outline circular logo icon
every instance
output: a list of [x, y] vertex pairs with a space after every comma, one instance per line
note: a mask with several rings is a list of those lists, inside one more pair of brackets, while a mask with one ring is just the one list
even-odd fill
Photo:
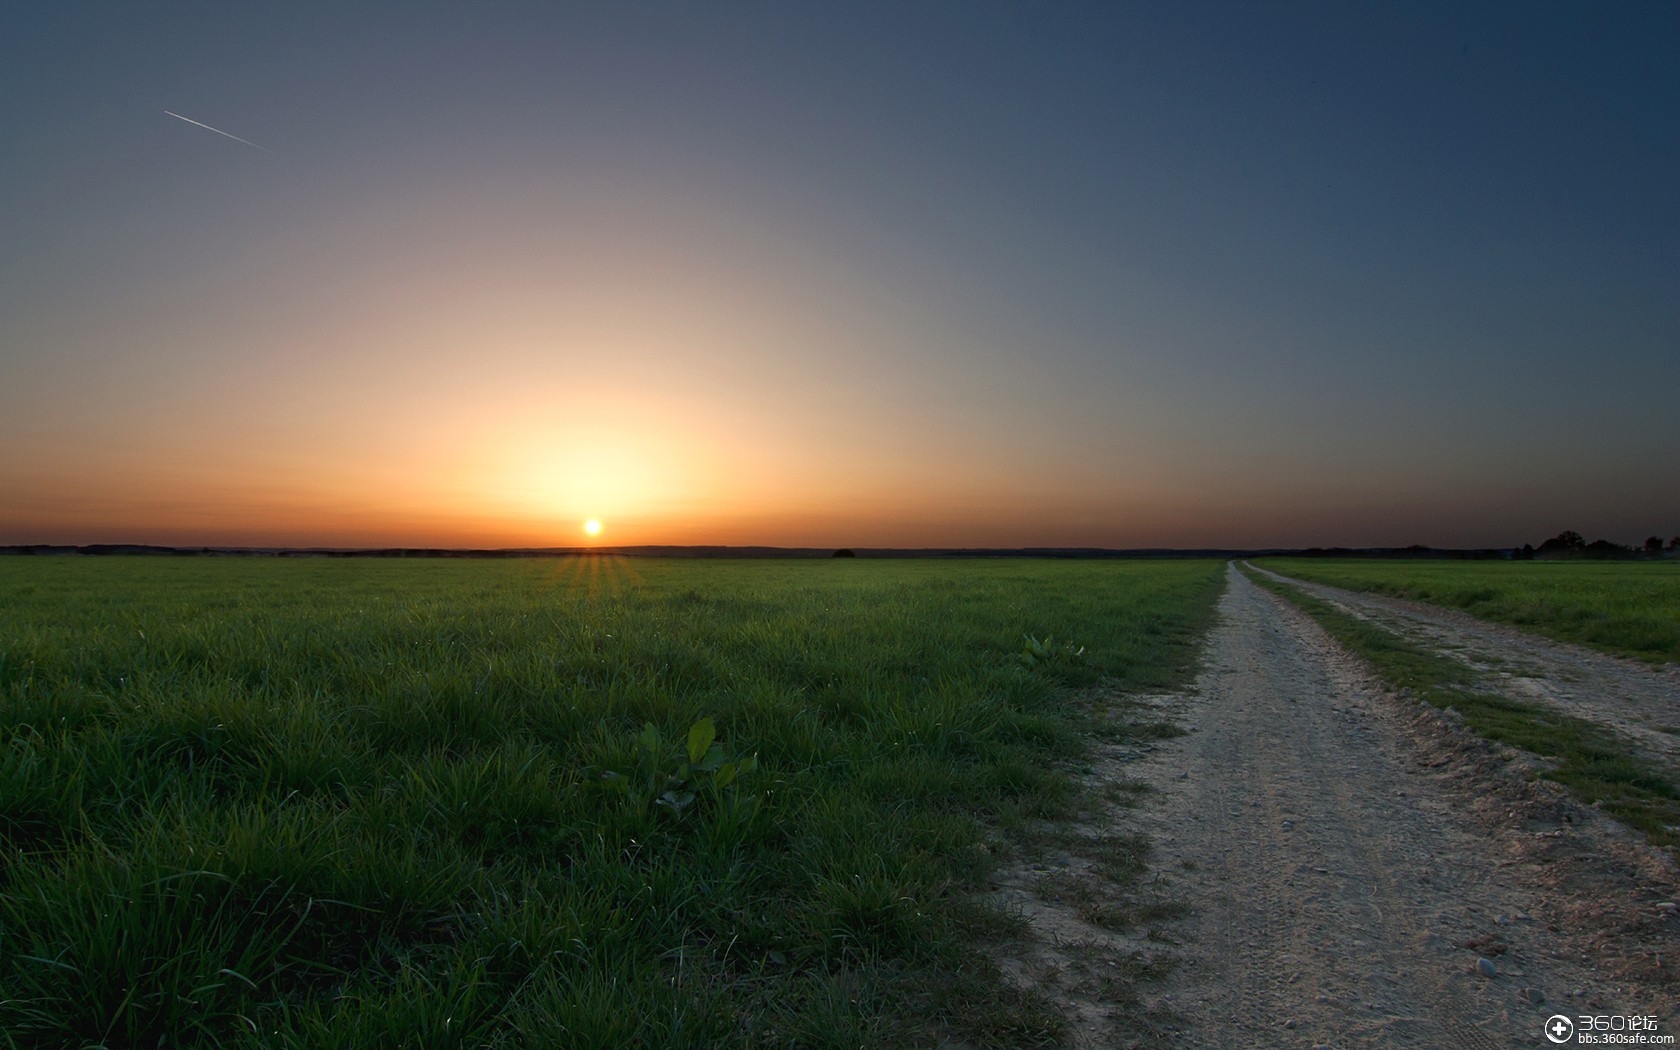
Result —
[[1552, 1015], [1545, 1023], [1544, 1032], [1547, 1039], [1556, 1044], [1562, 1044], [1570, 1042], [1574, 1035], [1574, 1024], [1569, 1018], [1563, 1015]]

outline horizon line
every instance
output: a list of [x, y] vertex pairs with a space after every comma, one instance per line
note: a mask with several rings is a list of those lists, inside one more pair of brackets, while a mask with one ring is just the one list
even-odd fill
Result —
[[1404, 545], [1210, 546], [1183, 547], [1023, 546], [789, 546], [770, 544], [654, 544], [493, 547], [402, 545], [354, 546], [322, 545], [201, 544], [179, 545], [114, 542], [76, 544], [43, 542], [0, 544], [0, 554], [53, 553], [122, 553], [251, 555], [520, 557], [594, 555], [657, 556], [661, 554], [697, 556], [746, 552], [791, 556], [832, 556], [840, 552], [878, 556], [1059, 556], [1113, 557], [1147, 555], [1212, 556], [1260, 556], [1315, 552], [1380, 553], [1437, 553], [1445, 555], [1508, 555], [1521, 552], [1526, 545], [1451, 547], [1417, 544]]

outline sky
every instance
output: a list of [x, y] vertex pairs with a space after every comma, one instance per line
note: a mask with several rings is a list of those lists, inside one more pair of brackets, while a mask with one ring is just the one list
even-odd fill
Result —
[[0, 543], [490, 547], [627, 545], [1247, 547], [1536, 544], [1566, 528], [1628, 544], [1680, 532], [1680, 30], [1680, 4], [1657, 3], [576, 3], [16, 4], [0, 15]]

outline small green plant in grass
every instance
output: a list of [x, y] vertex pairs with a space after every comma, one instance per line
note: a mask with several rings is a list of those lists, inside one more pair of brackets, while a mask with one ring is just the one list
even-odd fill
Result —
[[1022, 665], [1030, 669], [1059, 666], [1084, 657], [1086, 650], [1084, 646], [1076, 646], [1070, 642], [1065, 642], [1058, 646], [1053, 637], [1048, 635], [1041, 640], [1030, 634], [1024, 634], [1024, 647], [1018, 655]]
[[[728, 788], [739, 787], [738, 778], [757, 769], [756, 754], [728, 761], [716, 738], [715, 724], [709, 716], [694, 723], [688, 731], [682, 753], [673, 763], [668, 742], [653, 723], [646, 723], [638, 739], [636, 766], [630, 774], [606, 770], [596, 782], [603, 791], [621, 798], [634, 810], [661, 809], [680, 819], [701, 798], [715, 806], [724, 804]], [[757, 797], [732, 795], [730, 800], [740, 816], [749, 817], [757, 805]]]

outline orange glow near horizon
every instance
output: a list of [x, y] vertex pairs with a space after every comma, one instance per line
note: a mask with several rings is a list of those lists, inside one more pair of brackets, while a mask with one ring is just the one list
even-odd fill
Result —
[[[1406, 443], [1431, 468], [1401, 479], [1363, 469], [1399, 444], [1381, 429], [1329, 443], [1293, 421], [1267, 444], [1252, 441], [1254, 401], [1211, 399], [1218, 412], [1198, 417], [1145, 391], [1077, 369], [1046, 370], [1007, 337], [961, 325], [938, 302], [879, 284], [813, 245], [743, 220], [726, 230], [708, 228], [705, 207], [611, 208], [579, 227], [590, 249], [531, 243], [514, 202], [471, 195], [418, 232], [406, 224], [429, 200], [386, 202], [314, 229], [276, 233], [236, 286], [196, 277], [205, 300], [239, 292], [246, 310], [226, 317], [136, 295], [131, 311], [73, 316], [11, 373], [33, 399], [0, 397], [8, 432], [0, 450], [0, 543], [150, 543], [179, 546], [498, 548], [649, 545], [837, 547], [1165, 547], [1508, 542], [1544, 538], [1538, 527], [1511, 536], [1510, 513], [1595, 527], [1560, 512], [1550, 479], [1511, 480], [1495, 493], [1451, 444]], [[1430, 520], [1472, 484], [1489, 500], [1458, 536], [1436, 533]], [[333, 244], [344, 290], [314, 275], [321, 244]], [[1575, 485], [1595, 505], [1615, 502], [1617, 479]], [[586, 521], [611, 522], [609, 534], [578, 534]], [[498, 207], [518, 212], [493, 236]]]
[[[1429, 490], [1422, 481], [1398, 498], [1377, 477], [1353, 483], [1327, 475], [1292, 482], [1231, 466], [1241, 452], [1210, 447], [1202, 462], [1152, 462], [1128, 426], [1159, 426], [1144, 413], [1118, 416], [1073, 456], [1027, 390], [1012, 403], [959, 410], [916, 401], [920, 391], [855, 387], [804, 371], [793, 382], [772, 367], [710, 376], [703, 370], [555, 366], [532, 359], [515, 371], [450, 369], [443, 349], [410, 347], [437, 375], [416, 365], [333, 383], [284, 377], [265, 383], [224, 372], [83, 411], [72, 440], [12, 443], [0, 465], [0, 543], [148, 543], [177, 546], [496, 548], [653, 545], [834, 547], [1211, 546], [1401, 545], [1433, 538], [1410, 518]], [[1505, 488], [1468, 543], [1503, 543], [1509, 509], [1536, 505], [1544, 489]], [[21, 432], [57, 425], [55, 418], [32, 424], [27, 406], [8, 420]], [[1035, 425], [990, 431], [991, 417], [1012, 412]], [[522, 333], [484, 331], [485, 345], [513, 345]], [[356, 392], [377, 382], [390, 397], [375, 407]], [[589, 520], [611, 524], [599, 535], [579, 534]], [[1233, 502], [1244, 507], [1239, 529], [1227, 511]], [[1456, 479], [1438, 481], [1443, 506]]]

